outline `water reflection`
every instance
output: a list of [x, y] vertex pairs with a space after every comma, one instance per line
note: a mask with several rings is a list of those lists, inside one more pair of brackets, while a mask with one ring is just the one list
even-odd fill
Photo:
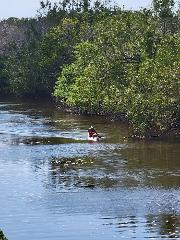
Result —
[[144, 233], [146, 232], [146, 236], [145, 238], [156, 239], [162, 238], [169, 239], [179, 239], [180, 237], [180, 216], [172, 214], [161, 214], [157, 215], [147, 215], [143, 218], [135, 216], [119, 217], [114, 218], [106, 217], [102, 219], [105, 221], [104, 225], [109, 226], [109, 225], [114, 226], [116, 227], [118, 231], [121, 235], [121, 237], [131, 239], [135, 238], [140, 239], [144, 239]]
[[159, 214], [161, 215], [157, 215], [153, 216], [153, 215], [146, 216], [147, 220], [147, 228], [151, 231], [156, 231], [158, 235], [164, 238], [180, 238], [180, 216], [175, 214]]
[[135, 143], [132, 147], [123, 149], [122, 148], [121, 152], [124, 158], [128, 159], [127, 168], [134, 174], [143, 176], [145, 184], [151, 186], [179, 187], [180, 177], [180, 163], [179, 159], [180, 153], [180, 144], [178, 143], [156, 142], [149, 142], [145, 143], [141, 142], [141, 144]]

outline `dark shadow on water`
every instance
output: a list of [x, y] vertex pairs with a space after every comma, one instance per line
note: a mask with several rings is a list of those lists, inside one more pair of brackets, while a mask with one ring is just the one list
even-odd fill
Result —
[[10, 134], [7, 136], [6, 134], [4, 137], [4, 133], [0, 133], [0, 134], [2, 138], [1, 142], [4, 142], [9, 145], [32, 145], [30, 146], [39, 145], [58, 145], [63, 144], [80, 143], [87, 143], [88, 141], [88, 140], [68, 138], [62, 137], [24, 137], [20, 137], [15, 134]]
[[83, 141], [86, 142], [85, 140], [78, 140], [70, 138], [56, 137], [34, 137], [30, 138], [26, 138], [22, 140], [23, 145], [24, 144], [37, 145], [37, 144], [46, 145], [46, 144], [50, 145], [63, 144], [83, 142]]

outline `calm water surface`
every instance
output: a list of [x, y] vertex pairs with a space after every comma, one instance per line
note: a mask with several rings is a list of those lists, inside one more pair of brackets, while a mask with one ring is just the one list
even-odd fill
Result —
[[[84, 240], [139, 239], [180, 239], [180, 141], [133, 141], [128, 138], [128, 130], [125, 126], [98, 118], [85, 117], [62, 113], [47, 103], [38, 104], [32, 103], [5, 102], [1, 101], [0, 106], [0, 227], [5, 233], [9, 240], [57, 240], [61, 239], [70, 240]], [[87, 142], [87, 130], [90, 125], [94, 125], [104, 137], [99, 143]]]

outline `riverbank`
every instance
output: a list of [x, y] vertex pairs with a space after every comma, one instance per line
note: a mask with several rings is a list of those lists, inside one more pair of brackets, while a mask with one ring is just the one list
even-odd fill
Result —
[[180, 139], [180, 122], [177, 121], [177, 122], [173, 124], [167, 129], [161, 132], [156, 129], [152, 129], [149, 133], [144, 135], [140, 134], [134, 132], [132, 123], [129, 121], [125, 113], [119, 112], [114, 113], [109, 111], [110, 112], [105, 112], [101, 111], [97, 112], [93, 111], [89, 111], [88, 109], [82, 109], [81, 107], [77, 106], [71, 106], [67, 104], [62, 101], [57, 101], [54, 97], [50, 97], [48, 98], [44, 96], [44, 97], [29, 98], [19, 98], [11, 96], [10, 98], [9, 96], [3, 97], [1, 95], [0, 100], [2, 102], [6, 102], [10, 101], [20, 103], [24, 102], [28, 102], [33, 104], [36, 102], [40, 105], [48, 105], [50, 109], [51, 107], [55, 108], [60, 112], [62, 112], [75, 115], [87, 116], [96, 118], [97, 117], [101, 117], [105, 120], [112, 122], [123, 123], [129, 130], [129, 138], [135, 139], [139, 139], [154, 140], [176, 140]]
[[89, 111], [88, 109], [82, 109], [81, 107], [77, 106], [70, 106], [62, 101], [54, 101], [54, 103], [56, 107], [59, 111], [63, 111], [72, 114], [77, 115], [92, 116], [97, 117], [95, 116], [100, 116], [110, 121], [123, 123], [127, 125], [127, 128], [129, 128], [131, 133], [129, 137], [134, 139], [138, 139], [161, 140], [165, 140], [172, 139], [170, 140], [180, 139], [180, 121], [178, 121], [172, 124], [166, 129], [161, 131], [158, 129], [153, 128], [149, 130], [149, 132], [144, 135], [140, 134], [137, 132], [135, 133], [132, 125], [128, 119], [125, 113], [119, 112], [114, 113], [112, 112], [105, 112], [101, 111], [97, 112], [93, 111]]

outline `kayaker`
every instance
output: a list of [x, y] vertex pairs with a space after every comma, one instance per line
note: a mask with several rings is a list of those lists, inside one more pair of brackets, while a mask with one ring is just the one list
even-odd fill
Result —
[[98, 134], [94, 127], [92, 126], [88, 129], [88, 133], [89, 137], [97, 137], [98, 135]]

